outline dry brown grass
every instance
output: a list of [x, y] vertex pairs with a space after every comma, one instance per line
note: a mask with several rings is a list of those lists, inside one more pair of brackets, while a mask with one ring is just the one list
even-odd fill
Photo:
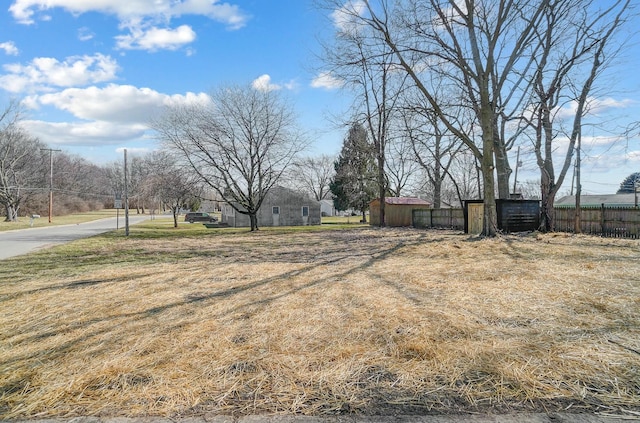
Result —
[[337, 231], [242, 234], [222, 232], [207, 235], [153, 240], [134, 239], [75, 243], [76, 253], [58, 249], [4, 262], [0, 274], [0, 418], [95, 415], [115, 416], [273, 413], [324, 414], [347, 413], [415, 413], [563, 409], [637, 414], [640, 409], [640, 243], [582, 236], [537, 235], [479, 240], [448, 231], [358, 229]]

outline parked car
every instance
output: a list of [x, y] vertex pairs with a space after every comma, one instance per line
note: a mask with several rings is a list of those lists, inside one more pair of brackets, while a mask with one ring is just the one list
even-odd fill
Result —
[[217, 217], [211, 216], [210, 214], [201, 212], [190, 212], [185, 214], [185, 222], [193, 223], [196, 222], [215, 222], [218, 220]]

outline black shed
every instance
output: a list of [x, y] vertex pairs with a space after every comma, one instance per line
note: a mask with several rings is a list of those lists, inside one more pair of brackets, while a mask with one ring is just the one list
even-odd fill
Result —
[[[506, 233], [517, 232], [534, 231], [538, 229], [540, 222], [540, 202], [537, 200], [496, 199], [497, 221], [497, 225], [498, 229]], [[465, 228], [465, 233], [480, 233], [482, 229], [483, 209], [482, 204], [482, 200], [466, 200], [464, 206]]]
[[499, 229], [507, 233], [514, 232], [534, 231], [538, 229], [540, 222], [540, 202], [537, 200], [523, 200], [497, 199], [496, 203], [498, 226]]

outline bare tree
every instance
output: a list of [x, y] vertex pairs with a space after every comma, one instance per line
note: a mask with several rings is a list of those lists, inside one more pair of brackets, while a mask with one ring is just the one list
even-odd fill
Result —
[[[534, 55], [533, 36], [547, 1], [533, 2], [522, 0], [510, 0], [495, 2], [491, 0], [441, 1], [436, 0], [372, 1], [351, 2], [345, 5], [327, 0], [354, 25], [365, 25], [374, 32], [370, 42], [382, 42], [394, 53], [399, 64], [448, 130], [476, 156], [481, 165], [484, 195], [484, 235], [494, 236], [497, 229], [495, 198], [495, 144], [502, 142], [496, 130], [498, 118], [504, 110], [517, 108], [521, 95], [528, 90], [527, 71]], [[474, 111], [480, 131], [480, 139], [476, 138], [458, 126], [450, 113], [440, 104], [427, 76], [436, 72], [446, 87], [460, 91], [468, 101], [465, 106]]]
[[17, 221], [20, 205], [33, 193], [45, 188], [45, 180], [44, 163], [40, 149], [46, 147], [43, 143], [32, 137], [19, 127], [20, 115], [20, 104], [12, 101], [0, 114], [0, 203], [4, 207], [6, 214], [5, 221]]
[[385, 226], [385, 198], [389, 189], [389, 184], [387, 160], [388, 150], [392, 140], [391, 132], [394, 120], [399, 118], [398, 107], [402, 98], [401, 94], [408, 76], [398, 68], [393, 51], [384, 43], [370, 41], [376, 37], [370, 28], [363, 26], [337, 26], [336, 42], [325, 47], [324, 61], [331, 67], [333, 75], [345, 82], [345, 88], [357, 94], [352, 108], [353, 116], [349, 119], [349, 123], [358, 122], [366, 129], [376, 159], [377, 171], [376, 179], [379, 202], [379, 226]]
[[181, 166], [176, 157], [171, 155], [166, 151], [157, 151], [151, 153], [144, 157], [145, 167], [147, 170], [144, 181], [141, 185], [141, 191], [143, 196], [150, 199], [152, 198], [170, 209], [172, 213], [174, 223], [174, 227], [178, 228], [178, 216], [181, 209], [187, 207], [188, 203], [201, 192], [197, 175], [188, 168]]
[[[437, 115], [429, 105], [424, 105], [419, 99], [408, 103], [404, 119], [405, 131], [410, 139], [415, 160], [423, 170], [430, 188], [432, 204], [434, 208], [440, 208], [441, 204], [443, 183], [450, 175], [449, 171], [458, 152], [464, 148], [464, 144], [460, 143], [447, 129], [441, 122]], [[445, 97], [440, 94], [440, 98]]]
[[329, 185], [335, 171], [334, 164], [336, 157], [324, 154], [316, 157], [303, 157], [293, 162], [288, 177], [291, 185], [297, 189], [310, 194], [312, 198], [318, 201], [328, 198], [330, 192]]
[[[615, 32], [624, 24], [630, 1], [616, 0], [600, 11], [594, 2], [582, 0], [557, 0], [550, 3], [544, 11], [544, 20], [537, 34], [542, 49], [536, 59], [535, 88], [531, 106], [532, 116], [529, 122], [534, 131], [534, 143], [537, 162], [541, 174], [542, 216], [540, 230], [554, 231], [553, 204], [572, 164], [574, 153], [579, 150], [584, 117], [589, 111], [589, 104], [596, 79], [618, 50], [611, 45]], [[562, 155], [562, 162], [557, 174], [553, 156], [559, 154], [557, 139], [563, 132], [563, 119], [559, 112], [569, 103], [574, 111], [566, 136], [568, 143]], [[578, 222], [575, 227], [578, 233], [580, 226]], [[578, 189], [577, 198], [581, 195]]]
[[303, 149], [305, 143], [297, 128], [292, 109], [276, 91], [266, 90], [258, 91], [249, 86], [229, 86], [220, 88], [211, 93], [211, 103], [169, 107], [165, 115], [152, 124], [160, 139], [173, 151], [188, 164], [190, 171], [198, 175], [202, 182], [214, 190], [238, 212], [250, 216], [251, 231], [258, 230], [257, 214], [267, 193], [279, 180], [296, 155]]
[[109, 201], [113, 199], [113, 193], [104, 188], [110, 185], [105, 176], [104, 167], [99, 166], [79, 156], [62, 152], [58, 152], [55, 157], [55, 168], [53, 182], [54, 190], [57, 197], [56, 204], [58, 204], [57, 210], [62, 213], [69, 213], [100, 209]]
[[107, 164], [103, 167], [105, 176], [105, 178], [108, 182], [108, 186], [104, 186], [104, 190], [115, 197], [124, 198], [124, 163], [120, 161], [114, 161]]
[[389, 144], [385, 162], [386, 167], [385, 171], [388, 181], [388, 189], [391, 196], [398, 197], [403, 196], [406, 191], [414, 190], [420, 168], [414, 154], [413, 147], [410, 137], [400, 128], [395, 128], [393, 140]]

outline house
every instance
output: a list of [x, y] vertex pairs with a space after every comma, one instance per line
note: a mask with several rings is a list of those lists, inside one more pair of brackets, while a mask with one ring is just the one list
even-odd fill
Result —
[[320, 199], [321, 209], [321, 216], [335, 216], [336, 212], [333, 201], [332, 199], [322, 199], [321, 201]]
[[[321, 219], [320, 202], [312, 199], [306, 195], [284, 187], [274, 186], [266, 196], [257, 214], [258, 223], [258, 227], [281, 226], [321, 225]], [[222, 207], [221, 223], [233, 227], [250, 227], [250, 220], [248, 215], [237, 212], [230, 204], [226, 203]]]
[[[404, 227], [412, 226], [412, 216], [414, 210], [430, 209], [432, 204], [425, 200], [413, 197], [385, 197], [385, 222], [386, 226], [400, 227]], [[370, 225], [380, 225], [380, 219], [379, 211], [380, 203], [380, 199], [378, 198], [371, 201], [369, 206], [370, 214]]]
[[[604, 204], [605, 206], [624, 207], [633, 207], [638, 204], [636, 194], [632, 193], [628, 193], [624, 194], [594, 195], [580, 195], [580, 203], [581, 207], [588, 207], [601, 206]], [[576, 195], [570, 195], [560, 198], [554, 202], [554, 206], [575, 207]]]

